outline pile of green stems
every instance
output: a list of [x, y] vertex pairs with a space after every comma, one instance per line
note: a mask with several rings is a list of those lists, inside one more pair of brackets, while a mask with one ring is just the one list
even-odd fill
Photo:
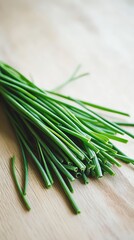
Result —
[[7, 116], [13, 127], [17, 137], [22, 155], [24, 168], [24, 185], [22, 188], [20, 185], [17, 178], [15, 164], [15, 155], [12, 159], [12, 169], [13, 177], [20, 195], [28, 211], [30, 207], [26, 196], [28, 183], [28, 164], [31, 160], [36, 166], [36, 168], [39, 172], [46, 188], [50, 188], [54, 184], [54, 180], [53, 176], [55, 175], [59, 181], [65, 193], [68, 198], [75, 213], [80, 213], [80, 210], [72, 196], [73, 191], [72, 182], [79, 177], [86, 185], [89, 181], [90, 177], [100, 178], [105, 174], [116, 175], [112, 168], [113, 164], [119, 167], [122, 166], [118, 160], [128, 163], [134, 164], [134, 159], [129, 158], [112, 143], [111, 140], [127, 143], [127, 140], [123, 137], [124, 133], [133, 138], [133, 135], [120, 127], [121, 123], [119, 124], [111, 122], [105, 119], [92, 110], [91, 107], [94, 107], [103, 110], [128, 116], [128, 114], [111, 109], [96, 105], [59, 94], [53, 91], [43, 91], [17, 71], [11, 67], [3, 63], [0, 63], [0, 93]]

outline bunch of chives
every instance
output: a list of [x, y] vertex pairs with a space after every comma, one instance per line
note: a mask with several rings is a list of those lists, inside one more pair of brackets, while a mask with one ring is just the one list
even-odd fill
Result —
[[[112, 168], [113, 164], [119, 167], [121, 166], [120, 160], [126, 163], [130, 163], [134, 164], [134, 159], [131, 159], [118, 149], [110, 140], [113, 140], [127, 144], [127, 140], [122, 136], [125, 134], [133, 138], [133, 135], [120, 127], [124, 123], [117, 123], [111, 122], [105, 119], [90, 108], [95, 108], [127, 116], [130, 116], [126, 113], [96, 105], [94, 104], [62, 95], [54, 91], [43, 91], [17, 71], [8, 65], [1, 62], [0, 65], [0, 94], [3, 101], [4, 108], [8, 118], [12, 125], [17, 137], [22, 155], [24, 167], [24, 185], [22, 189], [16, 176], [15, 161], [15, 155], [12, 159], [12, 165], [13, 177], [19, 193], [27, 209], [30, 210], [30, 206], [26, 196], [28, 184], [28, 165], [29, 161], [33, 161], [42, 178], [46, 187], [49, 188], [54, 184], [53, 174], [56, 175], [61, 185], [73, 208], [75, 213], [79, 213], [80, 211], [72, 196], [73, 191], [72, 182], [77, 178], [81, 178], [86, 185], [89, 181], [90, 177], [100, 178], [106, 173], [112, 175], [116, 175]], [[69, 104], [66, 100], [70, 100]]]

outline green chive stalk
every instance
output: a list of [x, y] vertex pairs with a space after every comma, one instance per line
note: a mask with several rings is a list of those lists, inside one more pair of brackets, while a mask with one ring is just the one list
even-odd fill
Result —
[[83, 74], [78, 74], [79, 66], [70, 78], [65, 82], [52, 91], [42, 90], [20, 73], [7, 64], [0, 62], [0, 94], [5, 112], [15, 132], [20, 148], [22, 155], [24, 168], [24, 182], [22, 189], [17, 178], [15, 168], [15, 157], [12, 158], [12, 172], [14, 181], [19, 194], [27, 210], [31, 210], [27, 199], [28, 177], [28, 164], [31, 160], [35, 165], [36, 169], [41, 175], [43, 181], [46, 188], [50, 188], [54, 183], [56, 176], [75, 213], [81, 213], [72, 195], [74, 191], [71, 182], [77, 179], [82, 179], [84, 184], [88, 184], [90, 177], [99, 178], [103, 177], [107, 173], [114, 177], [113, 164], [121, 168], [121, 162], [134, 164], [134, 159], [125, 154], [113, 144], [114, 140], [125, 144], [129, 141], [123, 135], [127, 135], [132, 138], [134, 138], [133, 134], [125, 130], [120, 126], [133, 126], [133, 123], [111, 122], [92, 110], [92, 108], [126, 116], [130, 116], [128, 113], [105, 107], [64, 95], [57, 92], [57, 90], [61, 90], [64, 86], [73, 81], [87, 75], [87, 73]]

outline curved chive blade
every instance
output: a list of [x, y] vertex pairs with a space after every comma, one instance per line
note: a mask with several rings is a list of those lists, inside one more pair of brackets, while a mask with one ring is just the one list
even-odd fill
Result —
[[88, 73], [81, 74], [77, 76], [76, 75], [80, 69], [81, 65], [78, 65], [76, 69], [69, 79], [68, 79], [60, 85], [58, 86], [54, 89], [53, 88], [54, 93], [56, 91], [62, 90], [61, 89], [71, 82], [78, 79], [86, 76], [90, 74]]
[[80, 209], [79, 208], [75, 202], [71, 194], [69, 189], [66, 184], [60, 173], [52, 161], [50, 163], [59, 181], [63, 189], [71, 204], [76, 214], [80, 213]]
[[54, 181], [48, 167], [43, 153], [41, 145], [40, 144], [38, 140], [37, 142], [38, 146], [41, 157], [43, 162], [44, 166], [45, 169], [49, 179], [52, 185], [54, 182]]
[[65, 178], [65, 181], [71, 193], [74, 193], [74, 190], [71, 183], [68, 178]]
[[16, 175], [15, 164], [15, 157], [14, 155], [11, 159], [11, 161], [12, 173], [15, 184], [19, 194], [27, 210], [30, 210], [31, 208], [28, 202], [28, 200], [27, 200], [25, 195], [24, 195], [19, 183]]
[[24, 189], [23, 192], [25, 196], [26, 194], [27, 187], [28, 185], [28, 163], [25, 153], [24, 149], [20, 140], [18, 139], [20, 146], [23, 159], [24, 167]]
[[[113, 109], [102, 106], [95, 104], [85, 101], [77, 99], [75, 99], [75, 101], [79, 101], [83, 104], [97, 109], [109, 112], [115, 113], [120, 115], [129, 116], [127, 117], [131, 116], [127, 113]], [[74, 99], [72, 97], [66, 96], [62, 94], [57, 93], [54, 91], [48, 91], [49, 93], [60, 97], [63, 98], [68, 99], [66, 100], [74, 101]]]
[[121, 126], [134, 127], [134, 123], [130, 123], [122, 122], [116, 122], [114, 123]]

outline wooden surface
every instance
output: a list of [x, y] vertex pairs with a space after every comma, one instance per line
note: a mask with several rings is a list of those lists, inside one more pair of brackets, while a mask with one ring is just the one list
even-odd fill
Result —
[[[79, 63], [83, 64], [82, 72], [87, 71], [91, 73], [89, 77], [71, 84], [62, 91], [67, 94], [97, 103], [122, 110], [126, 110], [131, 113], [132, 118], [130, 119], [117, 116], [119, 121], [134, 121], [134, 45], [134, 0], [80, 0], [0, 0], [0, 59], [7, 62], [20, 70], [40, 86], [47, 89], [52, 89], [68, 77]], [[42, 182], [32, 166], [30, 166], [29, 172], [29, 178], [28, 197], [32, 207], [30, 212], [25, 211], [16, 193], [10, 173], [10, 163], [9, 159], [11, 155], [16, 154], [18, 169], [20, 159], [19, 150], [15, 136], [0, 106], [0, 240], [43, 240], [41, 239], [50, 240], [70, 240], [74, 239], [81, 240], [95, 239], [102, 240], [127, 240], [134, 239], [134, 167], [123, 164], [122, 169], [115, 169], [117, 174], [115, 177], [105, 176], [103, 179], [96, 181], [91, 180], [89, 185], [85, 186], [77, 181], [74, 184], [75, 191], [74, 196], [81, 209], [82, 213], [78, 216], [74, 215], [70, 209], [65, 197], [59, 189], [58, 183], [54, 188], [48, 190], [44, 189]], [[134, 157], [134, 141], [130, 139], [128, 145], [119, 145], [129, 156]]]

